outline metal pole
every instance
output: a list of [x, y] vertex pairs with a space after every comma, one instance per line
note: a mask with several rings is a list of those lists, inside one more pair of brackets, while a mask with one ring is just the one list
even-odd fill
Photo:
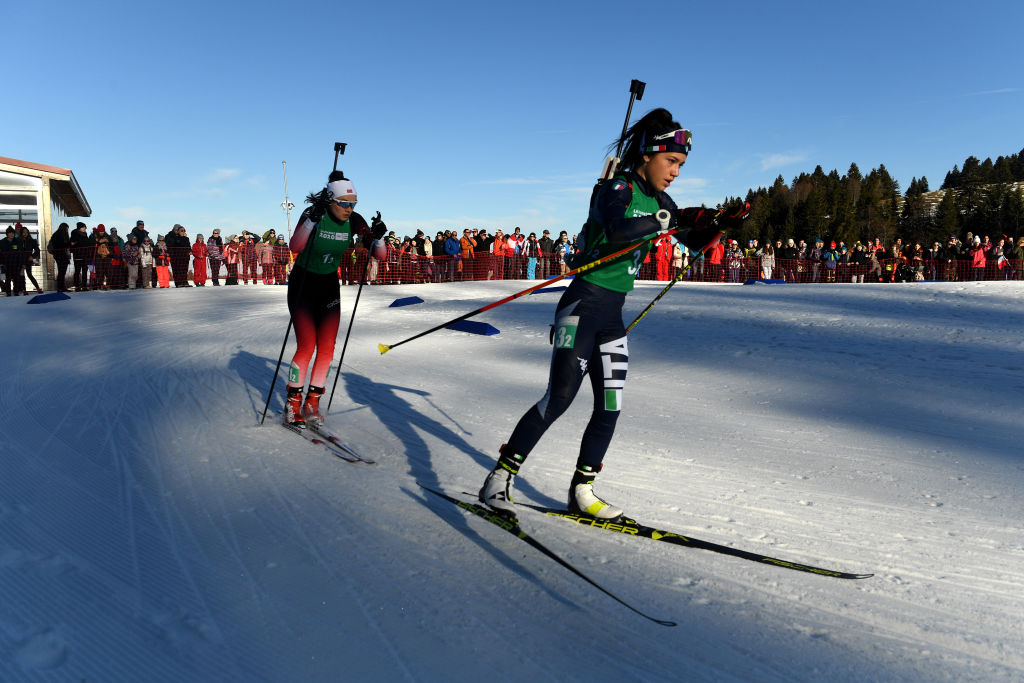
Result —
[[284, 177], [284, 182], [285, 200], [281, 205], [286, 214], [286, 231], [287, 239], [290, 240], [290, 211], [296, 206], [289, 201], [287, 185], [287, 178], [286, 161], [282, 161]]

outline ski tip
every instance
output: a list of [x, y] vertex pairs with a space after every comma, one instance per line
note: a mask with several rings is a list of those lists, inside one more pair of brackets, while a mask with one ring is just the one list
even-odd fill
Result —
[[391, 348], [389, 345], [383, 344], [378, 344], [378, 348], [381, 355], [384, 355]]

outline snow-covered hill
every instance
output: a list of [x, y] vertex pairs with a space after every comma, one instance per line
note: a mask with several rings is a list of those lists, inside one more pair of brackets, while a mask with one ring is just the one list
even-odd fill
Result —
[[[257, 287], [94, 293], [40, 306], [4, 298], [0, 439], [0, 679], [7, 681], [666, 680], [1020, 680], [1024, 675], [1024, 469], [1020, 401], [1024, 386], [1024, 286], [1020, 283], [803, 286], [676, 286], [630, 335], [631, 365], [623, 416], [597, 490], [643, 522], [787, 559], [875, 574], [870, 580], [843, 581], [596, 531], [526, 512], [523, 527], [605, 587], [648, 613], [680, 623], [671, 629], [644, 620], [499, 529], [421, 492], [416, 481], [455, 491], [476, 490], [516, 420], [544, 392], [548, 327], [557, 292], [527, 296], [480, 316], [502, 332], [489, 338], [444, 330], [379, 355], [376, 344], [394, 342], [524, 287], [520, 282], [365, 288], [329, 420], [351, 443], [379, 460], [378, 466], [347, 465], [271, 423], [257, 426], [287, 321], [283, 287]], [[584, 395], [535, 450], [517, 482], [522, 499], [555, 506], [563, 500], [590, 399]], [[635, 314], [660, 288], [649, 283], [630, 296], [626, 314]], [[415, 294], [426, 302], [388, 309], [394, 299]], [[347, 321], [356, 289], [345, 288], [343, 320]], [[282, 408], [281, 381], [271, 407]]]

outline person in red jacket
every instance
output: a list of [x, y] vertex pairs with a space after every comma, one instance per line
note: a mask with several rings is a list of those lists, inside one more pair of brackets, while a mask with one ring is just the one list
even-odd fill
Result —
[[710, 276], [710, 280], [714, 282], [723, 282], [725, 273], [722, 266], [722, 262], [725, 252], [725, 246], [722, 241], [719, 241], [707, 252]]
[[208, 248], [202, 234], [197, 234], [195, 241], [191, 248], [193, 259], [193, 283], [197, 286], [205, 286], [207, 279], [207, 266]]
[[670, 238], [666, 237], [660, 239], [656, 245], [655, 260], [656, 258], [656, 279], [659, 281], [667, 281], [672, 279], [670, 275], [674, 244]]

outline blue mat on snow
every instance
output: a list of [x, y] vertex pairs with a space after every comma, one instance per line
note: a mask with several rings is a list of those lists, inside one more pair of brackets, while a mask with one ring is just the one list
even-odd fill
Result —
[[66, 294], [62, 292], [54, 292], [50, 293], [44, 294], [34, 296], [25, 303], [30, 304], [39, 304], [48, 303], [56, 301], [67, 300], [71, 298]]
[[388, 307], [398, 307], [422, 303], [425, 301], [417, 296], [412, 296], [410, 297], [402, 298], [394, 300]]
[[556, 292], [565, 290], [568, 286], [559, 286], [555, 287], [542, 288], [529, 293], [531, 295], [541, 293]]
[[487, 323], [465, 320], [454, 323], [445, 327], [448, 329], [483, 335], [490, 335], [499, 334], [500, 330]]
[[785, 284], [785, 279], [772, 278], [774, 279], [749, 279], [742, 284], [746, 285], [759, 284]]

